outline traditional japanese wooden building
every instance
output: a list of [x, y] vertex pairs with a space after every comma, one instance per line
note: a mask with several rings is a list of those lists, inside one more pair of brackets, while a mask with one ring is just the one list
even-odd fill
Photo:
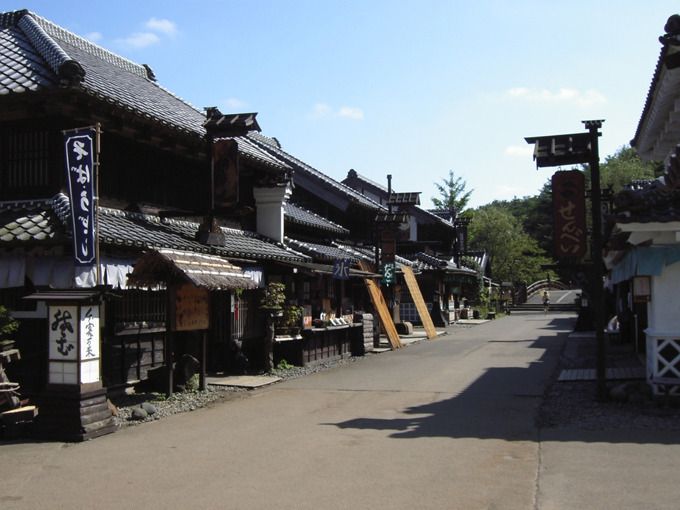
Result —
[[674, 14], [666, 22], [664, 35], [659, 38], [662, 46], [639, 124], [631, 144], [643, 161], [662, 161], [665, 169], [664, 175], [653, 181], [633, 183], [615, 198], [615, 214], [612, 218], [606, 258], [616, 302], [614, 313], [618, 314], [622, 333], [637, 343], [638, 349], [646, 358], [648, 382], [657, 390], [677, 392], [680, 385], [680, 316], [677, 309], [677, 290], [680, 286], [680, 163], [680, 121], [678, 115], [680, 104], [680, 16]]
[[[465, 251], [466, 237], [466, 226], [453, 221], [448, 211], [444, 214], [437, 214], [421, 207], [419, 201], [415, 200], [408, 202], [408, 197], [418, 193], [398, 193], [365, 177], [352, 168], [342, 182], [386, 207], [391, 206], [395, 212], [405, 213], [407, 219], [402, 228], [398, 229], [396, 237], [396, 252], [408, 260], [412, 261], [413, 268], [420, 273], [419, 280], [426, 303], [437, 325], [455, 321], [460, 315], [459, 309], [462, 305], [464, 298], [475, 294], [473, 287], [478, 286], [476, 271], [462, 265], [460, 255]], [[400, 301], [401, 320], [420, 323], [415, 306], [408, 293], [404, 293]]]
[[[117, 296], [106, 300], [102, 323], [101, 377], [105, 388], [145, 379], [149, 370], [169, 362], [165, 342], [168, 299], [163, 285], [152, 289], [129, 286], [127, 278], [138, 258], [150, 250], [170, 249], [180, 253], [210, 255], [235, 265], [259, 286], [269, 272], [293, 272], [290, 264], [311, 259], [287, 248], [267, 228], [282, 218], [282, 198], [290, 184], [290, 166], [275, 159], [243, 135], [258, 127], [253, 114], [231, 115], [228, 130], [211, 125], [212, 120], [225, 117], [211, 109], [208, 116], [159, 86], [151, 69], [114, 54], [26, 10], [0, 14], [0, 240], [0, 302], [22, 321], [17, 344], [25, 355], [15, 369], [25, 395], [38, 397], [51, 384], [47, 350], [48, 313], [44, 303], [24, 300], [23, 296], [47, 289], [107, 287]], [[259, 295], [242, 284], [212, 289], [210, 304], [213, 312], [208, 340], [208, 366], [216, 370], [228, 370], [233, 341], [245, 350], [256, 350], [256, 339], [262, 335], [262, 322], [256, 315]], [[64, 132], [90, 125], [99, 157], [79, 180], [97, 180], [97, 206], [92, 209], [97, 218], [97, 262], [80, 266], [75, 258], [74, 228], [86, 225], [74, 215], [66, 177]], [[217, 143], [223, 134], [230, 135], [228, 148]], [[84, 205], [83, 196], [77, 195], [78, 205]], [[94, 193], [84, 201], [94, 201]]]

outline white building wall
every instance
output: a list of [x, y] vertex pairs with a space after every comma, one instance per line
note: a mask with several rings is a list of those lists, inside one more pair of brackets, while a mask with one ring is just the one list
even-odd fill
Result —
[[652, 277], [651, 300], [648, 306], [648, 324], [650, 329], [661, 332], [680, 332], [680, 262], [665, 267], [661, 275]]

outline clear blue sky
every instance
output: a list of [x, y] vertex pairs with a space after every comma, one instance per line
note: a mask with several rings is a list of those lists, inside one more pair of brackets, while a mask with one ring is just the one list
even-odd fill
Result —
[[601, 156], [610, 155], [633, 138], [660, 51], [658, 38], [669, 15], [680, 12], [680, 3], [662, 0], [604, 2], [595, 0], [563, 2], [544, 1], [320, 0], [138, 1], [4, 0], [2, 11], [26, 8], [133, 61], [150, 64], [161, 84], [196, 107], [217, 106], [224, 112], [257, 112], [264, 134], [277, 137], [287, 151], [340, 181], [351, 168], [383, 184], [389, 172], [398, 191], [421, 191], [422, 205], [429, 207], [437, 183], [452, 170], [473, 190], [472, 207], [500, 199], [536, 194], [551, 174], [551, 169], [536, 170], [524, 136], [579, 132], [585, 119], [605, 119], [601, 141]]

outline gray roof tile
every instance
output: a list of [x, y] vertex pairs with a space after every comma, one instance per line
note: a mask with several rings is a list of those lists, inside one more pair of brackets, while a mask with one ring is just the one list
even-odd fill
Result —
[[[209, 246], [194, 240], [200, 224], [195, 222], [161, 218], [157, 216], [100, 207], [99, 216], [100, 242], [105, 245], [130, 247], [142, 249], [152, 248], [157, 249], [165, 248], [204, 253], [211, 253], [228, 258], [232, 258], [294, 262], [310, 259], [283, 245], [275, 243], [255, 233], [222, 227], [226, 243], [222, 246]], [[59, 194], [52, 199], [42, 200], [0, 203], [0, 242], [62, 240], [70, 236], [70, 210], [68, 198], [63, 194]]]
[[290, 203], [284, 203], [284, 209], [285, 219], [293, 223], [310, 227], [320, 230], [342, 235], [349, 234], [349, 230], [342, 226], [297, 205]]
[[282, 150], [278, 140], [267, 137], [257, 132], [253, 131], [246, 136], [259, 146], [277, 158], [282, 160], [291, 166], [295, 172], [299, 172], [313, 177], [323, 182], [331, 188], [339, 192], [350, 200], [363, 206], [372, 209], [385, 209], [385, 207], [376, 202], [346, 185], [334, 179]]
[[55, 241], [63, 239], [63, 226], [59, 218], [52, 209], [51, 200], [25, 200], [27, 201], [6, 202], [0, 203], [0, 242], [7, 243], [35, 241], [41, 242]]
[[285, 241], [286, 245], [297, 251], [301, 252], [311, 257], [316, 260], [325, 261], [332, 261], [338, 259], [350, 259], [354, 261], [363, 260], [371, 260], [371, 258], [366, 256], [360, 252], [344, 248], [334, 245], [328, 245], [301, 241], [286, 237]]
[[26, 10], [0, 14], [0, 95], [55, 87], [60, 83], [80, 87], [84, 92], [114, 103], [121, 107], [179, 130], [202, 136], [205, 132], [203, 125], [205, 118], [203, 113], [155, 83], [155, 78], [147, 67], [137, 64], [104, 49]]

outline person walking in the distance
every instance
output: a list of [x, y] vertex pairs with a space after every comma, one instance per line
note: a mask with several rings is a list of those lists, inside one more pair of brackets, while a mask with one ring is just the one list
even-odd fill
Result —
[[545, 290], [542, 297], [544, 313], [547, 313], [549, 309], [550, 302], [550, 298], [549, 291]]

